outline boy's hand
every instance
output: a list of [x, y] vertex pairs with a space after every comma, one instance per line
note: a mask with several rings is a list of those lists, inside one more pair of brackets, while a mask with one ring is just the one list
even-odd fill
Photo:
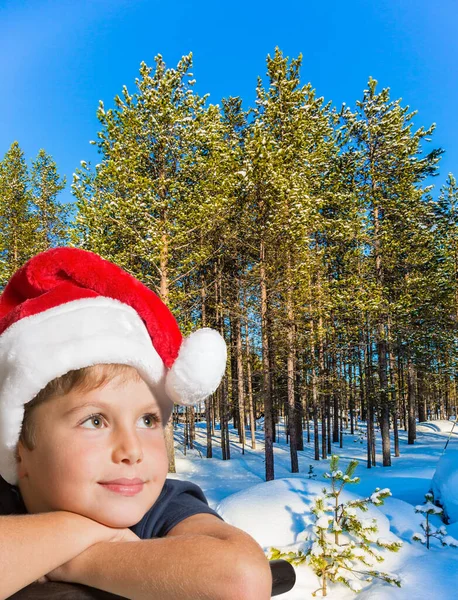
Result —
[[141, 541], [141, 539], [132, 531], [128, 528], [122, 529], [118, 529], [112, 528], [113, 533], [113, 537], [106, 541], [115, 542]]
[[[87, 556], [93, 546], [90, 547], [66, 563], [58, 567], [44, 576], [37, 580], [40, 583], [44, 583], [48, 581], [67, 582], [73, 582], [78, 583], [78, 578], [80, 573], [84, 572]], [[118, 542], [141, 541], [141, 539], [133, 532], [128, 528], [124, 529], [111, 528], [107, 527], [107, 529], [111, 529], [112, 535], [105, 541], [114, 542]]]

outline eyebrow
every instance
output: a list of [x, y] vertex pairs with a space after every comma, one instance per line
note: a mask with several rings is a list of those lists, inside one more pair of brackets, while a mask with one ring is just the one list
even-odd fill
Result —
[[[98, 403], [89, 401], [71, 408], [62, 415], [66, 417], [75, 413], [85, 408], [90, 408], [90, 407], [98, 409], [109, 410], [111, 405], [100, 402]], [[154, 403], [150, 402], [147, 406], [143, 408], [142, 412], [149, 410], [159, 412], [159, 408]]]

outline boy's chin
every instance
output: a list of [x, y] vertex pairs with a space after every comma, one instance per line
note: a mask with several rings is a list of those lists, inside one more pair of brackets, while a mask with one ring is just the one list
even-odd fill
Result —
[[125, 529], [136, 525], [143, 517], [146, 511], [144, 511], [137, 507], [128, 511], [124, 510], [118, 514], [114, 511], [93, 515], [83, 515], [107, 527]]

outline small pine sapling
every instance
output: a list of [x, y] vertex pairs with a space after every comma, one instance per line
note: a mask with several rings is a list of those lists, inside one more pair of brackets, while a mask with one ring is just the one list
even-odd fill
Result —
[[309, 470], [307, 474], [308, 475], [308, 479], [316, 479], [316, 474], [314, 472], [314, 468], [312, 464], [309, 465]]
[[434, 538], [439, 540], [442, 546], [458, 547], [458, 541], [447, 533], [444, 525], [437, 528], [430, 523], [430, 515], [442, 515], [444, 510], [434, 504], [434, 496], [432, 492], [428, 492], [425, 496], [425, 501], [423, 505], [417, 505], [415, 508], [415, 512], [425, 515], [425, 519], [420, 523], [424, 533], [418, 532], [413, 534], [412, 539], [416, 541], [419, 541], [429, 549], [430, 549], [430, 539]]
[[[388, 489], [376, 489], [372, 495], [363, 499], [340, 502], [340, 495], [346, 483], [359, 483], [359, 477], [353, 477], [358, 462], [354, 460], [350, 461], [345, 473], [338, 469], [339, 456], [333, 455], [330, 462], [331, 473], [327, 473], [323, 476], [331, 482], [331, 490], [323, 489], [323, 495], [316, 498], [315, 503], [311, 510], [315, 520], [311, 530], [305, 534], [305, 542], [299, 550], [284, 553], [276, 548], [270, 548], [270, 560], [282, 558], [295, 565], [307, 563], [321, 580], [321, 587], [311, 595], [315, 596], [320, 590], [323, 596], [327, 595], [327, 582], [341, 582], [355, 592], [362, 591], [360, 580], [371, 581], [375, 577], [400, 587], [401, 583], [398, 576], [373, 569], [372, 559], [380, 563], [384, 560], [377, 547], [396, 552], [402, 547], [402, 542], [392, 542], [376, 536], [378, 529], [375, 519], [358, 518], [357, 509], [367, 513], [369, 503], [379, 507], [391, 493]], [[361, 564], [370, 569], [361, 571]]]

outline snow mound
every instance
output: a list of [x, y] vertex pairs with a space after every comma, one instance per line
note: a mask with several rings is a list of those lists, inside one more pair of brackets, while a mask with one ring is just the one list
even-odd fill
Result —
[[430, 420], [432, 421], [421, 422], [417, 424], [417, 431], [425, 433], [450, 433], [453, 429], [453, 434], [458, 435], [458, 424], [455, 423], [455, 421], [445, 420]]
[[403, 540], [410, 542], [414, 533], [421, 530], [421, 523], [425, 518], [423, 514], [416, 513], [413, 505], [399, 499], [390, 497], [385, 500], [384, 504], [378, 508], [389, 518], [391, 531]]
[[[458, 564], [458, 552], [452, 549], [443, 551], [429, 551], [420, 547], [419, 543], [417, 547], [413, 546], [406, 547], [402, 558], [396, 554], [398, 563], [394, 569], [400, 576], [402, 580], [401, 588], [395, 588], [386, 583], [374, 580], [374, 584], [369, 587], [356, 597], [352, 596], [356, 600], [430, 600], [434, 598], [441, 600], [454, 600], [456, 596], [456, 576]], [[385, 571], [384, 562], [379, 569]]]
[[[311, 511], [316, 497], [321, 495], [324, 487], [331, 489], [328, 484], [306, 478], [284, 478], [261, 483], [226, 497], [217, 505], [215, 509], [227, 523], [239, 528], [251, 535], [265, 551], [271, 546], [280, 547], [288, 546], [302, 541], [302, 533], [314, 524], [315, 518]], [[377, 537], [397, 541], [399, 540], [390, 530], [389, 519], [375, 506], [369, 505], [367, 513], [356, 509], [357, 516], [366, 519], [375, 518], [379, 529]], [[354, 500], [362, 497], [345, 490], [340, 495], [340, 501]]]
[[439, 501], [444, 509], [445, 515], [449, 518], [451, 523], [458, 522], [458, 450], [449, 446], [438, 462], [437, 467], [432, 482], [432, 488], [435, 500]]

